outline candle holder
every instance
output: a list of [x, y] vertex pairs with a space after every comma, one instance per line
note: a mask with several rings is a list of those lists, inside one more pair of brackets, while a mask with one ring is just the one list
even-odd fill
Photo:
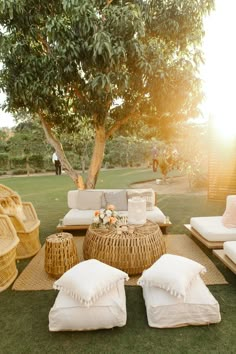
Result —
[[146, 223], [146, 200], [140, 197], [133, 197], [132, 199], [128, 199], [128, 224], [130, 224], [141, 225]]

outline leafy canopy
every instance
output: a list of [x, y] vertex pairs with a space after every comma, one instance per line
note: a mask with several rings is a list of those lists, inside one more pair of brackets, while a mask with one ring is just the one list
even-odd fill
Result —
[[146, 123], [154, 125], [156, 121], [173, 119], [180, 120], [197, 114], [197, 106], [202, 97], [198, 68], [202, 60], [201, 41], [203, 34], [203, 16], [213, 8], [213, 0], [138, 0], [134, 1], [110, 0], [72, 0], [52, 1], [40, 0], [0, 0], [1, 47], [0, 58], [3, 64], [0, 75], [0, 87], [7, 94], [6, 109], [13, 112], [23, 109], [32, 114], [44, 113], [48, 121], [62, 131], [71, 131], [79, 128], [78, 122], [82, 117], [95, 127], [105, 125], [107, 136], [131, 119], [136, 121], [142, 118]]

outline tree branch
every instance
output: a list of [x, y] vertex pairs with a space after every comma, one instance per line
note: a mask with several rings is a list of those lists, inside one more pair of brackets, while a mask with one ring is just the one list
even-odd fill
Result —
[[107, 131], [106, 135], [106, 139], [107, 139], [115, 133], [120, 127], [126, 123], [127, 123], [128, 120], [132, 118], [135, 118], [136, 114], [135, 112], [136, 110], [136, 106], [141, 100], [140, 96], [133, 104], [133, 108], [130, 110], [129, 114], [122, 119], [115, 122], [111, 128]]
[[50, 145], [54, 148], [61, 163], [63, 170], [71, 177], [78, 189], [85, 189], [84, 184], [82, 176], [72, 168], [70, 164], [65, 155], [62, 145], [58, 139], [57, 139], [52, 130], [52, 125], [46, 121], [46, 116], [44, 113], [40, 112], [39, 115], [40, 120], [47, 139]]

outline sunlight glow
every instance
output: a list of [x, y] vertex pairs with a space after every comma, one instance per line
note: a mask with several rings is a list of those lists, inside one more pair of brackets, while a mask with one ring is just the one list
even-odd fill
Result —
[[236, 92], [235, 88], [236, 82], [236, 52], [235, 41], [236, 25], [235, 21], [236, 5], [236, 0], [216, 0], [216, 11], [212, 13], [206, 21], [205, 31], [206, 35], [204, 43], [204, 47], [206, 62], [203, 71], [203, 77], [205, 81], [206, 107], [208, 113], [213, 119], [213, 124], [220, 135], [226, 139], [232, 137], [236, 137]]

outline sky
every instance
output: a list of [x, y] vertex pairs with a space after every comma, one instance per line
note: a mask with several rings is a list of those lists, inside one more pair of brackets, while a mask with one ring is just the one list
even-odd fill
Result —
[[[206, 24], [205, 28], [206, 34], [203, 47], [204, 49], [206, 61], [202, 69], [202, 76], [204, 80], [204, 88], [206, 96], [206, 101], [203, 107], [204, 113], [206, 114], [212, 113], [222, 121], [222, 116], [230, 117], [235, 114], [235, 110], [234, 106], [235, 98], [234, 96], [235, 92], [234, 86], [236, 81], [236, 49], [234, 36], [236, 32], [236, 24], [235, 20], [236, 8], [236, 0], [215, 0], [216, 6], [216, 11], [212, 12], [210, 16], [206, 20]], [[10, 114], [0, 111], [0, 128], [5, 126], [10, 127], [14, 126], [14, 119]], [[0, 105], [4, 100], [4, 95], [0, 92]]]

